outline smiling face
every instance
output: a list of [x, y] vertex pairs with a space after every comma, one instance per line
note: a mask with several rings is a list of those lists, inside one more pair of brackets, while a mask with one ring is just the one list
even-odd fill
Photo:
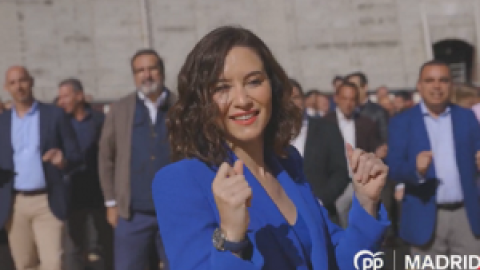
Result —
[[225, 58], [223, 72], [215, 86], [215, 93], [212, 98], [218, 106], [221, 112], [219, 122], [226, 135], [226, 140], [231, 143], [242, 144], [249, 142], [257, 142], [263, 140], [263, 135], [272, 113], [272, 89], [262, 61], [256, 52], [249, 48], [236, 46], [230, 50]]
[[450, 99], [452, 86], [451, 76], [450, 71], [448, 67], [444, 65], [430, 65], [424, 67], [423, 71], [421, 72], [419, 80], [417, 84], [417, 88], [425, 104], [429, 109], [437, 112], [441, 112], [444, 110]]

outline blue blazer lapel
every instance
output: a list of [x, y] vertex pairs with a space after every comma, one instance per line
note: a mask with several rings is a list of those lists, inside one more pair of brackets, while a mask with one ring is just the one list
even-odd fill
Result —
[[[245, 165], [244, 170], [244, 174], [252, 189], [253, 194], [255, 194], [252, 199], [252, 205], [262, 205], [262, 207], [253, 207], [249, 209], [250, 221], [249, 230], [262, 230], [263, 228], [267, 229], [269, 237], [272, 237], [278, 244], [279, 249], [283, 252], [283, 256], [287, 257], [294, 269], [301, 270], [308, 270], [304, 264], [305, 260], [300, 244], [294, 237], [288, 238], [292, 231], [289, 227], [285, 219], [262, 186]], [[257, 210], [260, 209], [265, 209], [267, 206], [269, 211]], [[264, 239], [258, 238], [259, 242]], [[266, 237], [263, 233], [261, 237]], [[269, 223], [265, 221], [269, 219]], [[275, 220], [275, 223], [270, 221]], [[269, 240], [265, 240], [266, 243]]]
[[453, 132], [453, 136], [455, 148], [455, 151], [457, 166], [460, 176], [461, 181], [469, 179], [468, 177], [465, 177], [465, 174], [468, 170], [463, 169], [465, 165], [472, 161], [466, 160], [462, 157], [465, 157], [463, 150], [462, 143], [466, 138], [464, 136], [465, 131], [465, 127], [468, 127], [468, 123], [466, 123], [466, 119], [463, 119], [456, 106], [451, 104], [451, 119]]
[[[285, 219], [267, 193], [263, 187], [244, 164], [244, 175], [251, 188], [254, 195], [252, 199], [252, 206], [259, 205], [263, 207], [252, 207], [249, 209], [250, 219], [249, 231], [251, 231], [265, 228], [270, 231], [269, 235], [277, 241], [279, 248], [283, 251], [284, 255], [296, 270], [308, 270], [300, 243], [295, 237], [288, 238], [287, 236], [293, 233], [290, 227], [289, 228]], [[284, 171], [281, 175], [277, 175], [277, 179], [281, 182], [289, 182], [293, 184], [293, 182]], [[233, 152], [229, 152], [229, 158], [232, 163], [238, 159]], [[275, 223], [265, 222], [266, 216], [270, 222], [273, 218]], [[270, 208], [268, 212], [257, 209], [265, 209], [266, 207]], [[286, 192], [288, 188], [287, 186], [283, 186]], [[291, 198], [294, 203], [297, 202]], [[269, 230], [271, 226], [275, 227]]]
[[14, 170], [13, 155], [13, 149], [11, 137], [12, 120], [11, 122], [12, 114], [12, 110], [8, 110], [3, 113], [2, 117], [3, 121], [0, 124], [2, 130], [0, 133], [0, 146], [2, 157], [2, 163], [0, 163], [0, 167], [6, 166], [2, 169]]
[[43, 153], [49, 149], [46, 149], [46, 144], [48, 136], [48, 130], [49, 124], [48, 126], [49, 121], [52, 121], [50, 114], [50, 112], [43, 104], [39, 102], [38, 105], [39, 121], [40, 141], [40, 145], [41, 153]]
[[[302, 183], [304, 179], [300, 179], [301, 175], [292, 173], [293, 170], [299, 168], [292, 168], [295, 164], [293, 159], [285, 160], [290, 164], [283, 164], [293, 169], [291, 169], [287, 172], [282, 164], [276, 157], [272, 158], [274, 169], [278, 172], [276, 175], [277, 179], [280, 183], [289, 197], [295, 205], [297, 210], [297, 215], [300, 215], [304, 220], [309, 230], [312, 243], [312, 247], [311, 262], [314, 269], [327, 269], [329, 264], [328, 259], [328, 254], [326, 249], [327, 245], [324, 233], [327, 231], [324, 220], [317, 206], [319, 204], [313, 200], [313, 196], [310, 194], [304, 194], [297, 183]], [[298, 248], [301, 248], [301, 244], [298, 241], [295, 243]]]

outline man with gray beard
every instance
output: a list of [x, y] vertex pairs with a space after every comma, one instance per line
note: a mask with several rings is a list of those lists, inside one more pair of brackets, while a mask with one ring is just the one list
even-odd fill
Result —
[[114, 263], [115, 270], [130, 270], [145, 269], [151, 254], [151, 247], [156, 246], [157, 252], [163, 263], [163, 269], [168, 269], [168, 265], [159, 233], [151, 189], [151, 183], [156, 172], [170, 162], [170, 154], [167, 130], [165, 123], [167, 110], [174, 103], [174, 95], [164, 87], [165, 70], [162, 58], [153, 50], [145, 49], [137, 52], [131, 59], [131, 66], [135, 83], [137, 90], [111, 105], [110, 110], [106, 117], [101, 136], [99, 148], [99, 175], [107, 209], [107, 220], [114, 228]]

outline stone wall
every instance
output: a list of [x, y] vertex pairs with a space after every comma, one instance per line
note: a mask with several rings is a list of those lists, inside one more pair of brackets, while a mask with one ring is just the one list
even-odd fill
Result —
[[[75, 76], [83, 81], [88, 92], [97, 100], [113, 100], [133, 90], [133, 86], [128, 58], [138, 49], [151, 44], [165, 59], [167, 67], [167, 85], [175, 90], [176, 75], [187, 54], [201, 37], [216, 26], [228, 24], [237, 24], [249, 28], [259, 35], [269, 46], [290, 75], [298, 79], [306, 89], [317, 88], [331, 92], [330, 82], [334, 75], [360, 70], [368, 73], [371, 89], [384, 84], [393, 88], [412, 88], [415, 83], [419, 66], [429, 58], [426, 42], [432, 43], [447, 38], [460, 38], [476, 46], [480, 35], [480, 28], [475, 16], [480, 12], [478, 0], [293, 0], [145, 0], [21, 0], [0, 0], [0, 73], [4, 74], [8, 66], [16, 64], [25, 65], [31, 70], [36, 80], [36, 96], [43, 100], [51, 100], [55, 96], [57, 83], [63, 78]], [[429, 39], [425, 39], [421, 13], [423, 7], [428, 21]], [[7, 93], [2, 90], [1, 97], [8, 99]]]

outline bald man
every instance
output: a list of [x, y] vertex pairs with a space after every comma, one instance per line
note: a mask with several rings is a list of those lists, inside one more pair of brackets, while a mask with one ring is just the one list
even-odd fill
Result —
[[0, 114], [0, 125], [3, 129], [0, 133], [0, 187], [0, 227], [6, 227], [12, 255], [17, 270], [62, 270], [62, 237], [63, 221], [67, 215], [68, 183], [64, 181], [64, 173], [80, 165], [81, 158], [74, 131], [68, 119], [61, 109], [36, 101], [32, 91], [34, 80], [25, 67], [16, 66], [8, 69], [6, 73], [4, 89], [11, 95], [13, 102], [12, 109]]

